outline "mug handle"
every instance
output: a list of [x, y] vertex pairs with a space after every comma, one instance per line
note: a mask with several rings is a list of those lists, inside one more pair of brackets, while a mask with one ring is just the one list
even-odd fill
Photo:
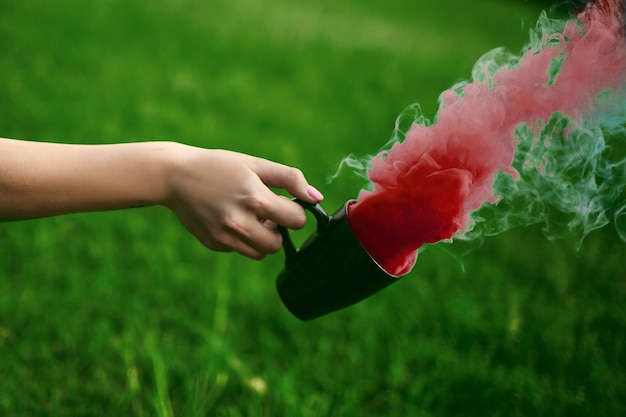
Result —
[[[318, 203], [314, 204], [306, 202], [297, 198], [293, 198], [292, 201], [296, 202], [306, 210], [310, 211], [315, 217], [317, 221], [317, 232], [319, 233], [327, 226], [330, 221], [330, 218], [324, 210]], [[282, 237], [286, 259], [285, 263], [288, 264], [294, 260], [298, 252], [293, 243], [288, 229], [280, 225], [276, 226]]]

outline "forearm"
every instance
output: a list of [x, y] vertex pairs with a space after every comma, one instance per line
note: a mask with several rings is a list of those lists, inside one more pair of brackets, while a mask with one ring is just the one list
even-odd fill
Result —
[[163, 200], [166, 194], [164, 169], [169, 143], [154, 142], [106, 145], [79, 145], [21, 141], [0, 138], [0, 220], [10, 220], [40, 217], [76, 212], [106, 210], [156, 204]]

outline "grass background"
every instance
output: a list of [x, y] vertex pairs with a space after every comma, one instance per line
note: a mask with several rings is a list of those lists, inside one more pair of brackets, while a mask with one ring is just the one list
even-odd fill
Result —
[[[592, 233], [578, 252], [571, 241], [548, 242], [535, 228], [513, 231], [491, 239], [459, 259], [433, 247], [423, 253], [411, 275], [352, 308], [303, 324], [284, 310], [274, 289], [274, 278], [282, 267], [282, 254], [258, 263], [230, 254], [211, 253], [194, 240], [165, 208], [146, 208], [0, 224], [0, 415], [7, 416], [449, 416], [620, 416], [626, 408], [626, 287], [623, 268], [626, 247], [609, 228]], [[90, 143], [166, 140], [246, 152], [300, 167], [327, 197], [323, 205], [331, 212], [356, 195], [362, 180], [347, 174], [330, 184], [326, 182], [344, 156], [372, 154], [389, 139], [395, 118], [406, 105], [419, 101], [428, 116], [435, 114], [439, 93], [469, 75], [476, 58], [498, 45], [519, 52], [545, 2], [488, 0], [390, 1], [212, 0], [28, 1], [0, 3], [0, 136], [34, 140]], [[466, 248], [451, 245], [457, 255]]]

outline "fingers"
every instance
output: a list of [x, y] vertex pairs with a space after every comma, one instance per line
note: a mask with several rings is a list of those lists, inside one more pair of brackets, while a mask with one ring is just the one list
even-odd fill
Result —
[[282, 243], [282, 239], [273, 222], [265, 220], [263, 221], [253, 216], [244, 216], [244, 217], [228, 219], [224, 221], [223, 226], [219, 232], [214, 234], [205, 245], [211, 249], [219, 251], [229, 252], [234, 251], [253, 259], [258, 260], [263, 259], [266, 255], [275, 253], [280, 250]]
[[252, 168], [265, 184], [269, 186], [282, 188], [286, 190], [294, 196], [304, 201], [311, 203], [316, 203], [320, 201], [324, 198], [320, 192], [308, 183], [302, 172], [298, 169], [263, 159], [258, 158], [254, 158]]
[[[251, 168], [265, 185], [284, 189], [297, 198], [310, 203], [317, 203], [324, 198], [320, 192], [308, 183], [302, 172], [298, 169], [263, 159], [252, 157], [250, 164]], [[262, 199], [253, 203], [255, 210], [260, 217], [271, 220], [280, 225], [292, 229], [298, 229], [304, 226], [306, 216], [302, 207], [289, 199], [275, 194], [266, 188]]]

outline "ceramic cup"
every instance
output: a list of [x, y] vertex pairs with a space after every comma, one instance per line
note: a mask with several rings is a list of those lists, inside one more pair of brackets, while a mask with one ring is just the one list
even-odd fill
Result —
[[299, 200], [294, 200], [316, 217], [317, 229], [299, 249], [295, 248], [288, 230], [279, 226], [279, 230], [282, 236], [285, 255], [285, 266], [276, 279], [277, 289], [283, 303], [292, 314], [302, 320], [311, 320], [357, 303], [397, 281], [399, 277], [389, 274], [372, 258], [353, 234], [348, 221], [348, 208], [354, 201], [349, 201], [332, 216], [328, 216], [319, 204], [312, 204]]

